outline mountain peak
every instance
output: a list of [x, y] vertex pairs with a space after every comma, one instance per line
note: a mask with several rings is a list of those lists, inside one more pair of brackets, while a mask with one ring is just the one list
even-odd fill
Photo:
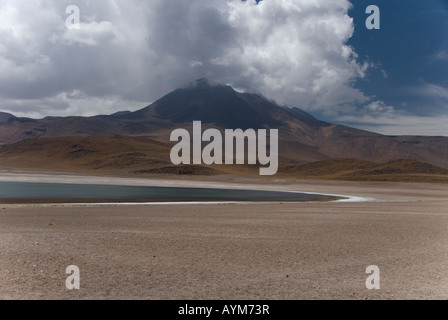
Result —
[[16, 119], [17, 117], [9, 113], [1, 112], [0, 113], [0, 122], [5, 122], [11, 119]]
[[206, 78], [201, 78], [199, 79], [198, 79], [189, 83], [188, 87], [190, 88], [203, 87], [210, 87], [221, 86], [223, 85], [217, 82], [213, 81], [212, 81]]
[[196, 80], [189, 83], [186, 87], [180, 89], [187, 90], [193, 90], [197, 89], [202, 90], [219, 90], [227, 92], [227, 94], [232, 93], [236, 93], [236, 91], [229, 85], [224, 84], [217, 81], [211, 80], [207, 78], [201, 78]]

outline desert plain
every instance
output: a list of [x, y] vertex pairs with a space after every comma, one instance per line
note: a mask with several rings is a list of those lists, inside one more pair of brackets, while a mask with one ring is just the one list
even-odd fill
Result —
[[[267, 299], [271, 300], [298, 299], [448, 299], [448, 186], [441, 183], [370, 182], [270, 179], [264, 180], [229, 176], [180, 179], [92, 176], [73, 174], [2, 172], [0, 181], [99, 183], [133, 185], [236, 188], [312, 192], [351, 196], [350, 201], [327, 201], [284, 203], [250, 202], [187, 204], [4, 204], [0, 205], [0, 299], [188, 299]], [[77, 265], [80, 271], [80, 290], [66, 289], [66, 267]], [[374, 264], [380, 269], [380, 289], [367, 290], [365, 282], [368, 276], [366, 267]]]

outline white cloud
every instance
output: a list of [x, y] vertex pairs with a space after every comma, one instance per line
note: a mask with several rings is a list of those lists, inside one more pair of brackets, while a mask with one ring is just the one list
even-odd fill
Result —
[[70, 45], [77, 44], [91, 46], [95, 46], [104, 45], [113, 40], [117, 38], [117, 32], [114, 27], [112, 23], [108, 21], [103, 21], [99, 23], [95, 21], [88, 23], [83, 23], [81, 29], [77, 30], [67, 30], [61, 35], [54, 35], [51, 39], [52, 41], [57, 42], [59, 41], [65, 45]]
[[448, 129], [447, 125], [448, 121], [448, 116], [444, 115], [438, 116], [425, 117], [415, 116], [398, 112], [396, 113], [382, 113], [362, 115], [347, 115], [338, 117], [337, 121], [351, 124], [352, 126], [369, 131], [390, 135], [418, 135], [441, 136], [448, 136]]
[[382, 101], [376, 101], [372, 102], [363, 108], [368, 112], [371, 113], [371, 112], [376, 113], [394, 113], [395, 111], [394, 107], [392, 106], [388, 106]]
[[[361, 91], [353, 88], [352, 84], [356, 79], [364, 77], [368, 65], [359, 63], [356, 52], [345, 43], [353, 35], [353, 22], [347, 13], [351, 3], [347, 0], [265, 0], [256, 5], [255, 1], [223, 0], [201, 0], [179, 1], [154, 0], [150, 1], [128, 0], [94, 1], [76, 0], [81, 12], [81, 30], [69, 30], [65, 29], [66, 9], [73, 1], [55, 1], [3, 0], [0, 7], [0, 110], [15, 112], [15, 101], [39, 102], [38, 105], [47, 104], [46, 108], [33, 108], [32, 103], [23, 103], [20, 112], [44, 116], [48, 114], [66, 114], [68, 110], [79, 115], [94, 113], [112, 113], [122, 108], [121, 103], [135, 101], [134, 109], [159, 98], [164, 94], [197, 78], [205, 77], [243, 89], [261, 92], [281, 103], [293, 104], [308, 110], [320, 110], [335, 112], [355, 103], [366, 103], [367, 99]], [[77, 90], [86, 94], [80, 101], [86, 108], [70, 107], [78, 104], [75, 99], [64, 101], [58, 98]], [[116, 104], [106, 103], [102, 106], [98, 101], [108, 101], [113, 96]]]
[[428, 83], [421, 87], [417, 88], [416, 89], [416, 90], [419, 94], [434, 98], [443, 100], [444, 102], [448, 103], [448, 88], [443, 87], [435, 84]]
[[[347, 112], [335, 115], [335, 121], [349, 124], [358, 128], [388, 135], [420, 135], [443, 136], [448, 136], [448, 116], [443, 114], [436, 116], [419, 116], [411, 114], [402, 109], [396, 109], [395, 107], [388, 105], [383, 101], [377, 100], [366, 105], [362, 108], [352, 110], [352, 113]], [[403, 107], [407, 107], [404, 103]]]
[[[87, 96], [84, 92], [77, 90], [69, 92], [63, 92], [54, 96], [38, 99], [12, 99], [8, 100], [8, 104], [6, 110], [13, 110], [15, 115], [21, 117], [41, 118], [45, 116], [52, 116], [56, 115], [63, 116], [68, 116], [77, 115], [92, 116], [100, 114], [109, 114], [115, 111], [134, 110], [147, 106], [138, 101], [128, 100], [123, 100], [121, 97], [112, 95], [101, 97], [97, 97]], [[53, 111], [57, 109], [57, 114]], [[100, 110], [106, 110], [103, 112]]]

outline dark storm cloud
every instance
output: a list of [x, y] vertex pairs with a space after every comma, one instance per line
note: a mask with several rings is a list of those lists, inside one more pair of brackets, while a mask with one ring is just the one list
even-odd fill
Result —
[[[208, 77], [217, 81], [231, 84], [243, 89], [256, 90], [280, 101], [299, 104], [305, 107], [319, 106], [324, 108], [333, 104], [334, 93], [338, 92], [337, 101], [346, 103], [364, 99], [362, 93], [350, 87], [349, 82], [363, 73], [363, 67], [357, 63], [352, 49], [344, 44], [353, 32], [352, 22], [346, 13], [350, 3], [345, 0], [334, 1], [330, 6], [326, 1], [265, 1], [257, 5], [255, 1], [220, 0], [200, 1], [95, 1], [10, 1], [3, 1], [0, 7], [0, 37], [2, 44], [0, 51], [0, 95], [5, 106], [14, 100], [19, 109], [9, 111], [21, 113], [31, 112], [38, 114], [40, 110], [28, 109], [26, 100], [59, 101], [62, 108], [54, 108], [53, 113], [67, 114], [86, 111], [102, 113], [115, 111], [106, 109], [116, 100], [115, 109], [130, 104], [136, 108], [156, 99], [166, 92], [200, 77]], [[71, 4], [77, 5], [81, 12], [81, 30], [67, 30], [65, 26], [65, 7]], [[83, 107], [75, 106], [75, 101], [67, 98], [74, 92], [81, 92]], [[95, 110], [89, 105], [89, 97], [94, 100], [103, 99], [106, 105]], [[66, 108], [67, 103], [74, 108]]]

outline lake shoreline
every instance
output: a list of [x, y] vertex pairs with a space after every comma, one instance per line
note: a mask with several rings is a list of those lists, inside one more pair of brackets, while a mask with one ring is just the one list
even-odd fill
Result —
[[173, 199], [154, 199], [150, 200], [146, 199], [128, 199], [120, 201], [111, 201], [111, 199], [0, 199], [0, 206], [5, 205], [11, 206], [16, 205], [33, 205], [40, 206], [38, 205], [49, 206], [53, 205], [68, 206], [77, 206], [81, 205], [90, 206], [114, 206], [119, 205], [123, 206], [144, 205], [187, 205], [191, 204], [196, 205], [203, 203], [204, 204], [239, 204], [256, 203], [258, 204], [283, 203], [320, 202], [335, 201], [346, 199], [342, 197], [329, 197], [324, 199], [292, 200], [279, 200], [275, 201], [257, 200], [235, 200], [219, 201], [195, 199], [190, 200], [171, 198]]
[[143, 186], [96, 184], [76, 184], [44, 182], [8, 182], [0, 181], [0, 204], [15, 204], [64, 203], [161, 203], [186, 202], [240, 202], [291, 202], [314, 201], [333, 201], [347, 199], [343, 197], [313, 193], [303, 193], [294, 191], [260, 190], [246, 188], [237, 190], [211, 187], [193, 188], [169, 186]]

